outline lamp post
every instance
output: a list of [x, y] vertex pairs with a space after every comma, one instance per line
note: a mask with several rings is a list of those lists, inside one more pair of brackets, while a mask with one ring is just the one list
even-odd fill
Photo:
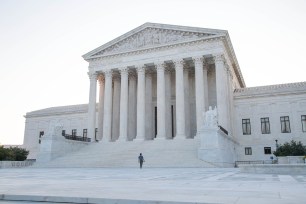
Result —
[[278, 148], [278, 140], [277, 139], [275, 140], [276, 144], [276, 151]]

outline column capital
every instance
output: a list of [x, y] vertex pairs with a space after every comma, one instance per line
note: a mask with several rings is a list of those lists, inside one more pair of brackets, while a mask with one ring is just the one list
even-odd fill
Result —
[[214, 60], [215, 63], [219, 63], [223, 62], [224, 64], [225, 60], [224, 55], [222, 54], [216, 54], [213, 56]]
[[185, 64], [185, 61], [182, 59], [175, 59], [177, 60], [172, 60], [174, 65], [175, 65], [175, 70], [179, 69], [183, 69]]
[[145, 73], [146, 69], [145, 71], [146, 67], [147, 66], [136, 66], [137, 73]]
[[165, 69], [167, 66], [167, 64], [162, 61], [154, 63], [155, 65], [155, 67], [157, 71], [161, 71]]
[[105, 70], [103, 71], [105, 76], [106, 77], [112, 77], [113, 71], [111, 70]]
[[119, 71], [121, 75], [126, 74], [130, 73], [129, 72], [129, 68], [127, 67], [121, 67], [123, 68], [119, 68]]
[[97, 80], [98, 74], [97, 72], [90, 72], [86, 73], [88, 74], [90, 80]]
[[[195, 67], [202, 66], [203, 66], [203, 65], [205, 62], [205, 60], [203, 56], [195, 56], [197, 57], [193, 57], [192, 59], [195, 65]], [[197, 65], [199, 66], [196, 66]]]
[[105, 83], [105, 79], [104, 75], [100, 73], [98, 76], [99, 85], [101, 86], [101, 85]]

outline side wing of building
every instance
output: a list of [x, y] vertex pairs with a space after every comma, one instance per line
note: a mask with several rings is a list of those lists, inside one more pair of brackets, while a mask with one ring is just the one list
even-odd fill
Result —
[[277, 145], [283, 144], [292, 140], [299, 141], [306, 145], [306, 82], [301, 82], [299, 83], [295, 83], [256, 87], [236, 89], [234, 93], [234, 106], [235, 130], [234, 134], [240, 144], [237, 150], [238, 160], [269, 160], [275, 150]]

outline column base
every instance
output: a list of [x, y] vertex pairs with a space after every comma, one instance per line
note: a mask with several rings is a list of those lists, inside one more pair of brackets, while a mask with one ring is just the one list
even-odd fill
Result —
[[156, 140], [165, 140], [168, 139], [164, 136], [158, 136], [157, 134], [156, 138], [153, 139]]
[[180, 135], [176, 135], [173, 139], [177, 140], [182, 139], [186, 139], [186, 136], [182, 134]]

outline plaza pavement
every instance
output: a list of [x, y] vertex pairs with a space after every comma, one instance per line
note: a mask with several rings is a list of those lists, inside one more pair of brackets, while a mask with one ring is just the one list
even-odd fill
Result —
[[[25, 168], [21, 169], [0, 169], [0, 204], [26, 204], [32, 201], [40, 201], [76, 203], [103, 203], [108, 204], [112, 203], [155, 204], [178, 203], [182, 202], [189, 203], [200, 203], [255, 204], [301, 204], [306, 203], [306, 175], [251, 174], [241, 173], [239, 169], [229, 168], [146, 168], [142, 169], [134, 168]], [[7, 200], [25, 200], [28, 202], [22, 202], [16, 201], [12, 202]]]

